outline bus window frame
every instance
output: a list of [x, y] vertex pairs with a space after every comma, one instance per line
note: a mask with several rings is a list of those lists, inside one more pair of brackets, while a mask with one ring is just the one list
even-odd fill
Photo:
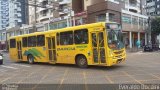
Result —
[[[29, 47], [28, 46], [28, 37], [22, 37], [22, 47]], [[26, 46], [24, 46], [23, 39], [26, 38], [27, 38], [27, 40], [26, 43], [27, 41]]]
[[[74, 45], [74, 31], [72, 30], [70, 31], [68, 31], [60, 32], [59, 36], [60, 40], [59, 45], [61, 46]], [[61, 33], [66, 33], [67, 32], [72, 32], [72, 44], [61, 44]], [[68, 42], [67, 41], [67, 43], [68, 43]]]
[[56, 35], [56, 43], [58, 47], [60, 44], [60, 32], [57, 32]]
[[[37, 35], [32, 35], [34, 36], [28, 36], [28, 47], [37, 47]], [[36, 38], [35, 42], [36, 40], [35, 44], [32, 44], [35, 46], [29, 45], [29, 43], [33, 43], [33, 41], [31, 42], [29, 42], [29, 38], [31, 38], [32, 37], [36, 37], [35, 40]]]
[[[80, 29], [74, 30], [74, 43], [75, 45], [85, 44], [89, 44], [89, 30], [86, 28], [82, 29]], [[77, 44], [75, 41], [75, 32], [78, 31], [82, 31], [83, 29], [83, 31], [87, 30], [87, 42], [85, 43], [79, 43]]]
[[[45, 45], [45, 40], [46, 42], [45, 38], [45, 35], [43, 34], [39, 34], [41, 35], [36, 35], [36, 47], [44, 47]], [[43, 45], [40, 45], [38, 42], [38, 36], [44, 36], [43, 39], [44, 40]]]

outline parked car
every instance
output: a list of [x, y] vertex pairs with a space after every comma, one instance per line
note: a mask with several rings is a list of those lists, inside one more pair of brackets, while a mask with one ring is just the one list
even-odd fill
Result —
[[159, 45], [157, 44], [147, 44], [149, 45], [145, 45], [144, 48], [144, 52], [148, 52], [147, 51], [149, 52], [154, 51], [158, 51], [159, 49]]
[[3, 64], [3, 55], [4, 54], [0, 53], [0, 65]]
[[144, 49], [144, 52], [152, 52], [153, 50], [152, 45], [150, 43], [149, 45], [145, 45], [143, 49]]

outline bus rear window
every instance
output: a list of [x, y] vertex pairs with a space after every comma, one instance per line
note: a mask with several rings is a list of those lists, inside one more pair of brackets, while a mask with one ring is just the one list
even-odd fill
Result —
[[16, 40], [14, 39], [10, 39], [10, 48], [16, 48]]

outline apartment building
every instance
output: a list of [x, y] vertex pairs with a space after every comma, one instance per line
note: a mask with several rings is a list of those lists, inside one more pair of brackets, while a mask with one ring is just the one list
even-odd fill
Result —
[[159, 16], [160, 14], [160, 0], [146, 0], [146, 5], [147, 15], [152, 16]]
[[[2, 24], [2, 28], [0, 28], [0, 30], [3, 30], [3, 32], [0, 31], [1, 38], [0, 39], [1, 39], [0, 42], [1, 42], [0, 47], [4, 46], [2, 47], [4, 48], [0, 48], [0, 49], [4, 49], [6, 45], [7, 42], [6, 41], [8, 35], [12, 36], [16, 35], [20, 35], [21, 33], [20, 31], [16, 31], [13, 29], [11, 28], [20, 27], [24, 24], [28, 24], [28, 5], [25, 4], [29, 1], [27, 0], [2, 0], [0, 1], [1, 5], [0, 4], [1, 8], [1, 14], [0, 12], [1, 17], [0, 22], [4, 23]], [[4, 45], [1, 45], [2, 44]]]
[[28, 5], [25, 4], [29, 1], [25, 0], [9, 0], [9, 27], [7, 28], [17, 27], [15, 26], [20, 26], [21, 28], [22, 24], [28, 24]]
[[5, 41], [6, 37], [6, 31], [5, 33], [6, 30], [7, 25], [8, 27], [9, 15], [9, 6], [8, 8], [9, 4], [8, 0], [0, 0], [0, 49], [4, 48]]
[[33, 0], [29, 0], [29, 5], [30, 3], [29, 8], [29, 17], [30, 15], [29, 20], [29, 24], [32, 24], [36, 22], [37, 23], [50, 20], [56, 17], [59, 17], [59, 15], [57, 11], [56, 10], [59, 5], [56, 1], [52, 0], [35, 0], [37, 1]]

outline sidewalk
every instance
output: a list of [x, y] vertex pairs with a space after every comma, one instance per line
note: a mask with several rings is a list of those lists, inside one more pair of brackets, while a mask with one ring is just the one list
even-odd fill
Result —
[[135, 47], [131, 48], [130, 50], [130, 48], [126, 48], [126, 52], [129, 53], [133, 53], [143, 51], [143, 48], [138, 48], [138, 49]]

